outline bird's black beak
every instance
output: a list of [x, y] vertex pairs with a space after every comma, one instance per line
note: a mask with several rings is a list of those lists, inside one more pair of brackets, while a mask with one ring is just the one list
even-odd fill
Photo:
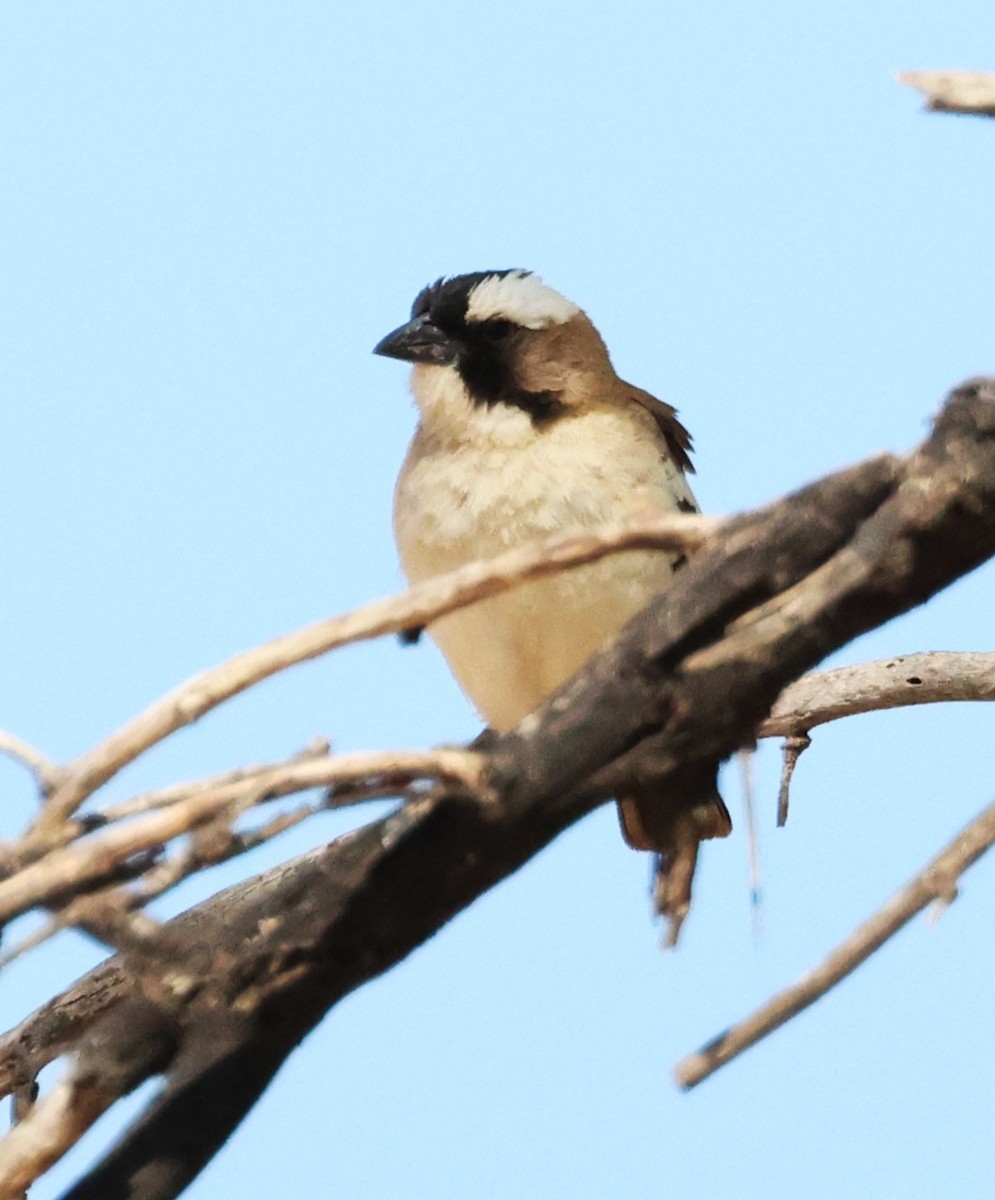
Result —
[[391, 332], [374, 347], [373, 353], [414, 363], [444, 365], [455, 361], [457, 349], [454, 341], [431, 321], [428, 315], [424, 314]]

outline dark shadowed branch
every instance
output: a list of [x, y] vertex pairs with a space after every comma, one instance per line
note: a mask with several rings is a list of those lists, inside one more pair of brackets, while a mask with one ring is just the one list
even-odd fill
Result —
[[[229, 889], [166, 925], [130, 932], [111, 921], [105, 937], [122, 951], [0, 1041], [0, 1083], [8, 1091], [26, 1087], [43, 1064], [71, 1048], [74, 1065], [65, 1086], [81, 1095], [119, 1096], [156, 1073], [165, 1076], [160, 1094], [114, 1149], [67, 1196], [73, 1200], [161, 1200], [178, 1195], [236, 1127], [288, 1054], [338, 1000], [394, 965], [495, 883], [514, 871], [570, 824], [622, 790], [658, 795], [661, 822], [686, 833], [687, 806], [724, 759], [754, 738], [786, 688], [838, 646], [918, 604], [995, 553], [995, 380], [976, 380], [953, 393], [924, 446], [907, 458], [879, 457], [821, 480], [765, 509], [707, 527], [697, 552], [664, 597], [638, 616], [612, 645], [516, 730], [480, 743], [444, 768], [436, 762], [414, 790], [398, 780], [399, 810], [278, 869]], [[61, 821], [71, 826], [80, 794], [98, 785], [101, 769], [61, 777], [22, 869], [60, 852]], [[51, 1104], [41, 1101], [16, 1130], [18, 1162], [46, 1163], [63, 1150]], [[114, 747], [117, 764], [149, 733], [138, 721]], [[410, 604], [381, 625], [402, 627], [434, 610]], [[204, 703], [204, 691], [187, 706], [149, 709], [168, 724]], [[800, 719], [776, 730], [795, 733], [816, 724], [817, 696]], [[215, 794], [193, 787], [154, 816]], [[37, 835], [43, 827], [57, 830], [54, 851]]]

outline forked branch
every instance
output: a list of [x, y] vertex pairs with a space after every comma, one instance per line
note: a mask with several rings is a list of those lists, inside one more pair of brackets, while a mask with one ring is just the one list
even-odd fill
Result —
[[[725, 521], [676, 578], [666, 596], [637, 617], [613, 644], [518, 729], [475, 747], [473, 779], [441, 777], [390, 815], [255, 880], [229, 889], [138, 942], [23, 1024], [0, 1045], [0, 1078], [23, 1085], [45, 1056], [72, 1047], [85, 1077], [117, 1095], [157, 1071], [166, 1075], [162, 1092], [116, 1148], [67, 1195], [72, 1200], [94, 1200], [123, 1192], [145, 1200], [174, 1198], [226, 1140], [290, 1051], [338, 1000], [396, 963], [497, 881], [514, 871], [573, 821], [622, 790], [651, 788], [678, 823], [695, 788], [732, 752], [751, 741], [785, 688], [838, 646], [921, 602], [995, 553], [995, 380], [976, 380], [955, 391], [923, 447], [905, 459], [881, 457], [826, 478], [763, 510]], [[151, 725], [138, 723], [106, 753], [99, 771], [84, 773], [49, 811], [52, 829], [74, 812], [78, 797], [148, 738]], [[429, 609], [407, 608], [403, 620], [419, 624]], [[174, 804], [135, 819], [169, 814]]]

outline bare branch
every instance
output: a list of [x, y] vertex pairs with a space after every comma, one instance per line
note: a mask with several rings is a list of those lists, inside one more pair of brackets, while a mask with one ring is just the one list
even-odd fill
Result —
[[62, 769], [38, 750], [22, 739], [11, 733], [0, 730], [0, 752], [13, 759], [26, 768], [34, 777], [42, 795], [46, 795], [54, 789], [62, 779]]
[[287, 765], [318, 759], [327, 759], [330, 754], [330, 744], [326, 738], [319, 738], [281, 763], [275, 762], [247, 765], [201, 779], [182, 781], [163, 788], [140, 793], [114, 805], [103, 807], [98, 811], [101, 822], [107, 824], [157, 808], [163, 808], [188, 798], [192, 795], [216, 789], [231, 784], [257, 778]]
[[778, 795], [776, 824], [782, 828], [788, 820], [790, 797], [790, 785], [800, 756], [811, 744], [811, 738], [806, 734], [798, 734], [787, 737], [782, 746], [782, 769]]
[[995, 652], [929, 652], [880, 660], [806, 675], [785, 689], [756, 733], [759, 738], [804, 734], [819, 725], [861, 713], [936, 702], [995, 700]]
[[10, 1095], [29, 1084], [44, 1067], [75, 1046], [96, 1021], [120, 1003], [131, 991], [133, 982], [122, 969], [120, 960], [109, 959], [80, 980], [66, 993], [47, 1002], [0, 1038], [0, 1096]]
[[433, 619], [536, 577], [592, 562], [607, 555], [627, 550], [656, 548], [696, 550], [723, 525], [720, 519], [691, 515], [648, 518], [622, 526], [615, 524], [581, 537], [562, 538], [515, 549], [489, 561], [473, 563], [398, 595], [368, 605], [347, 614], [321, 622], [238, 655], [215, 668], [196, 675], [152, 705], [105, 740], [65, 766], [64, 781], [50, 794], [43, 812], [21, 847], [24, 854], [39, 854], [46, 848], [49, 838], [90, 794], [143, 752], [173, 732], [195, 721], [220, 703], [280, 671], [350, 643], [427, 624]]
[[66, 929], [76, 926], [107, 942], [114, 949], [121, 950], [137, 936], [147, 939], [160, 927], [146, 925], [140, 930], [127, 930], [125, 923], [135, 921], [132, 910], [144, 907], [198, 872], [248, 853], [327, 808], [327, 803], [302, 805], [279, 814], [255, 829], [236, 832], [228, 823], [217, 821], [192, 832], [188, 846], [145, 871], [139, 884], [128, 889], [109, 889], [77, 897], [61, 908], [40, 927], [0, 955], [0, 969], [5, 967]]
[[677, 1064], [674, 1074], [678, 1086], [686, 1090], [692, 1088], [813, 1003], [852, 972], [929, 904], [938, 900], [948, 902], [956, 896], [956, 880], [995, 843], [995, 806], [993, 802], [914, 878], [827, 956], [825, 960], [790, 987], [772, 997], [758, 1010]]
[[916, 88], [927, 97], [926, 110], [932, 111], [995, 117], [995, 73], [964, 70], [924, 70], [902, 72], [897, 76], [898, 82]]
[[60, 1083], [43, 1099], [33, 1106], [23, 1121], [16, 1125], [0, 1143], [0, 1200], [20, 1200], [29, 1186], [66, 1153], [118, 1097], [95, 1086], [94, 1079], [86, 1081], [70, 1080]]
[[137, 906], [142, 906], [159, 897], [199, 871], [231, 860], [255, 849], [325, 809], [321, 804], [307, 804], [278, 814], [258, 828], [243, 832], [236, 832], [227, 826], [219, 828], [209, 826], [192, 837], [190, 845], [177, 856], [167, 859], [145, 875], [140, 885], [129, 894], [129, 899]]
[[807, 732], [818, 725], [861, 713], [930, 703], [995, 700], [995, 652], [926, 652], [808, 674], [789, 686], [776, 701], [770, 716], [759, 727], [756, 737], [786, 736], [777, 810], [777, 826], [785, 825], [788, 813], [790, 784], [799, 758], [811, 743]]
[[[0, 1078], [17, 1087], [60, 1047], [78, 1044], [81, 1061], [105, 1080], [125, 1060], [128, 1085], [165, 1069], [166, 1088], [124, 1139], [71, 1193], [74, 1200], [103, 1200], [141, 1172], [146, 1200], [174, 1198], [227, 1138], [289, 1052], [338, 1000], [391, 967], [501, 878], [510, 874], [575, 820], [611, 796], [639, 791], [653, 799], [654, 832], [682, 837], [720, 762], [748, 742], [787, 684], [853, 637], [914, 606], [995, 552], [995, 381], [977, 380], [955, 392], [923, 446], [906, 458], [881, 457], [824, 479], [764, 510], [725, 522], [721, 541], [696, 553], [665, 595], [632, 621], [613, 644], [516, 729], [474, 748], [487, 790], [438, 784], [381, 819], [270, 873], [225, 892], [164, 926], [148, 945], [100, 968], [0, 1042]], [[190, 797], [169, 808], [142, 815], [133, 824], [167, 818], [207, 797]], [[146, 1052], [150, 1028], [164, 1046], [156, 1057]], [[126, 827], [100, 831], [99, 838], [128, 832]]]
[[134, 855], [185, 833], [248, 799], [253, 803], [263, 796], [283, 794], [379, 775], [443, 779], [482, 796], [488, 792], [483, 777], [484, 760], [470, 751], [444, 750], [355, 753], [285, 764], [204, 790], [195, 790], [184, 800], [106, 829], [55, 850], [0, 883], [0, 923], [6, 922], [35, 906], [48, 904], [62, 893], [81, 886], [107, 873], [112, 867]]
[[[784, 691], [757, 736], [779, 736], [866, 711], [940, 701], [995, 699], [995, 653], [932, 652], [809, 674]], [[361, 801], [396, 793], [396, 788], [372, 782], [378, 778], [408, 774], [421, 777], [432, 762], [441, 773], [446, 765], [439, 753], [400, 757], [389, 752], [327, 758], [327, 741], [321, 740], [283, 763], [260, 764], [143, 793], [97, 814], [106, 823], [197, 797], [206, 801], [208, 811], [221, 811], [252, 796], [252, 802], [271, 799], [308, 787], [355, 781], [356, 795], [342, 793], [336, 802]], [[75, 880], [92, 879], [139, 848], [147, 848], [206, 819], [204, 806], [189, 804], [178, 821], [137, 828], [116, 846], [94, 837], [79, 844], [87, 849]], [[144, 903], [203, 866], [243, 852], [316, 811], [309, 809], [297, 812], [290, 821], [280, 818], [259, 835], [231, 837], [228, 847], [213, 858], [189, 854], [157, 870], [157, 877], [135, 902]], [[4, 956], [3, 964], [76, 920], [82, 920], [88, 909], [82, 900]], [[51, 892], [60, 891], [68, 880], [58, 859], [50, 880]], [[299, 764], [317, 759], [325, 763], [316, 774]], [[788, 751], [805, 736], [798, 732], [789, 738]], [[798, 754], [790, 753], [786, 762], [792, 770]], [[783, 823], [783, 781], [778, 823]], [[0, 885], [0, 911], [4, 902], [4, 885]]]

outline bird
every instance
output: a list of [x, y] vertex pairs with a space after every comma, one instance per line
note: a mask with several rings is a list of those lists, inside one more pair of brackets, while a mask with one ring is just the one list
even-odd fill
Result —
[[[373, 353], [412, 364], [411, 385], [419, 420], [396, 484], [393, 517], [395, 539], [403, 571], [411, 585], [515, 547], [557, 536], [584, 534], [596, 526], [656, 514], [700, 511], [689, 484], [692, 442], [674, 407], [618, 377], [600, 333], [584, 311], [528, 270], [506, 268], [442, 277], [416, 294], [409, 319], [378, 342]], [[630, 619], [666, 588], [683, 557], [667, 551], [630, 551], [525, 584], [434, 620], [427, 630], [441, 650], [458, 684], [492, 730], [512, 730], [610, 641]], [[618, 800], [622, 836], [635, 848], [675, 856], [673, 818], [649, 797], [637, 796]], [[696, 838], [728, 834], [731, 824], [721, 798], [710, 793], [699, 809]], [[657, 898], [660, 911], [689, 901], [689, 895]]]

